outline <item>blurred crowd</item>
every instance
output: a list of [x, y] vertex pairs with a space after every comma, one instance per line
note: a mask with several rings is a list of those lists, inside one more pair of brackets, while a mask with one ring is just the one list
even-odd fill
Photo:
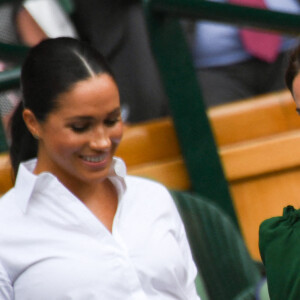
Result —
[[[31, 47], [46, 37], [70, 36], [76, 37], [89, 43], [107, 57], [111, 65], [119, 86], [122, 106], [122, 116], [125, 122], [132, 123], [163, 117], [169, 114], [167, 98], [150, 48], [141, 1], [137, 0], [43, 0], [15, 0], [4, 2], [0, 5], [0, 43], [21, 44]], [[285, 88], [283, 77], [289, 51], [294, 48], [298, 41], [295, 37], [280, 37], [280, 46], [275, 58], [271, 61], [266, 61], [248, 52], [244, 47], [240, 34], [240, 28], [220, 23], [205, 21], [194, 21], [187, 24], [186, 35], [190, 45], [196, 72], [206, 106], [209, 107]], [[10, 115], [19, 99], [18, 89], [0, 94], [0, 109], [3, 122], [6, 128]], [[265, 0], [266, 8], [273, 10], [299, 14], [300, 10], [299, 2], [295, 0]], [[1, 59], [0, 52], [0, 72], [16, 66], [18, 62]], [[227, 0], [211, 0], [218, 2], [227, 2]]]
[[[140, 1], [129, 0], [125, 1], [72, 0], [28, 0], [24, 1], [14, 0], [5, 2], [0, 5], [0, 42], [4, 43], [31, 46], [36, 44], [43, 39], [49, 37], [69, 36], [76, 37], [89, 43], [106, 56], [111, 65], [119, 86], [122, 105], [122, 116], [125, 122], [134, 123], [148, 120], [168, 115], [167, 101], [158, 72], [151, 53]], [[0, 107], [2, 119], [6, 128], [12, 111], [19, 99], [18, 90], [0, 93]], [[19, 62], [2, 60], [0, 53], [0, 71], [15, 67]]]

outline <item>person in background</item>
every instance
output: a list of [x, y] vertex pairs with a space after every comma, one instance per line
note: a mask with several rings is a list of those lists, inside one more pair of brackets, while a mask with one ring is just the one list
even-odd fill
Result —
[[[300, 263], [299, 255], [300, 245], [299, 241], [300, 227], [300, 209], [290, 204], [283, 208], [283, 212], [281, 216], [273, 216], [265, 220], [260, 224], [259, 233], [259, 246], [261, 258], [266, 270], [270, 299], [278, 300], [282, 299], [295, 300], [299, 299], [300, 291], [299, 269]], [[285, 82], [296, 104], [296, 110], [299, 115], [300, 109], [300, 44], [291, 52], [285, 74]]]
[[[67, 14], [57, 0], [15, 0], [5, 2], [0, 5], [0, 42], [12, 45], [24, 45], [30, 47], [34, 46], [44, 39], [49, 37], [53, 38], [63, 36], [78, 37], [76, 30]], [[9, 141], [8, 126], [9, 120], [14, 109], [20, 101], [20, 96], [19, 89], [15, 89], [0, 93], [0, 112], [3, 125]], [[19, 65], [21, 60], [18, 58], [2, 59], [0, 51], [0, 72], [11, 69]]]
[[137, 0], [73, 0], [74, 8], [71, 18], [81, 39], [91, 44], [107, 58], [114, 72], [120, 91], [123, 120], [129, 123], [134, 123], [146, 121], [170, 115], [168, 101], [154, 58], [152, 54], [145, 22], [141, 1]]
[[75, 39], [65, 38], [47, 39], [31, 49], [23, 65], [21, 75], [22, 101], [14, 112], [11, 125], [12, 144], [10, 150], [11, 161], [16, 179], [14, 187], [0, 199], [0, 300], [80, 299], [123, 300], [155, 300], [199, 300], [194, 283], [197, 273], [182, 221], [171, 196], [165, 187], [150, 180], [126, 175], [126, 168], [122, 160], [113, 155], [122, 137], [123, 127], [118, 87], [113, 74], [103, 56], [90, 46]]
[[285, 82], [287, 87], [291, 93], [292, 96], [296, 104], [296, 109], [299, 115], [300, 113], [300, 47], [299, 44], [291, 54], [289, 60], [288, 66], [285, 73]]
[[[268, 61], [250, 54], [245, 48], [242, 42], [240, 34], [240, 28], [230, 25], [206, 21], [200, 21], [195, 23], [193, 30], [192, 37], [190, 37], [194, 63], [200, 85], [206, 106], [209, 107], [266, 93], [280, 90], [285, 88], [284, 75], [290, 50], [294, 48], [298, 41], [296, 37], [281, 37], [281, 42], [278, 55], [277, 57]], [[300, 5], [298, 1], [294, 0], [264, 0], [268, 9], [282, 12], [300, 14]], [[230, 2], [230, 0], [210, 0], [217, 2], [225, 3]], [[234, 2], [243, 2], [241, 1], [231, 1]]]

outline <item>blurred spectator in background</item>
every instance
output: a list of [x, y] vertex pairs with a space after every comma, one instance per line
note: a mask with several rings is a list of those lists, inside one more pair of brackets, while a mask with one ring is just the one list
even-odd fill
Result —
[[[208, 107], [265, 93], [280, 90], [285, 88], [284, 75], [287, 63], [288, 52], [297, 44], [297, 39], [289, 37], [281, 37], [281, 42], [278, 56], [273, 60], [267, 61], [252, 55], [245, 49], [241, 40], [239, 28], [229, 25], [205, 21], [197, 21], [193, 29], [192, 48], [194, 62], [205, 102]], [[290, 13], [299, 14], [300, 10], [299, 2], [295, 0], [265, 0], [265, 4], [268, 9], [273, 10]], [[230, 0], [209, 0], [217, 2], [230, 2]], [[235, 0], [233, 4], [237, 2], [243, 2]]]
[[[106, 57], [111, 65], [119, 85], [122, 105], [122, 116], [124, 121], [133, 123], [161, 117], [168, 115], [168, 102], [151, 52], [140, 0], [71, 0], [67, 1], [57, 0], [29, 0], [25, 1], [15, 0], [0, 5], [0, 42], [12, 44], [23, 44], [30, 46], [37, 44], [40, 40], [47, 37], [66, 36], [78, 37], [92, 45]], [[11, 112], [19, 98], [15, 91], [0, 94], [0, 110], [6, 127]], [[67, 14], [59, 3], [68, 2], [73, 5], [71, 14]], [[2, 70], [8, 69], [16, 64], [4, 61], [0, 66]]]
[[72, 19], [81, 39], [90, 43], [108, 59], [116, 77], [119, 86], [122, 106], [122, 116], [124, 121], [129, 122], [138, 122], [166, 116], [168, 113], [168, 101], [161, 82], [158, 71], [151, 53], [143, 12], [141, 5], [141, 1], [137, 0], [73, 0], [74, 6], [74, 11], [72, 15]]
[[[42, 40], [48, 37], [55, 37], [64, 36], [77, 37], [77, 33], [71, 21], [58, 0], [27, 0], [25, 1], [15, 0], [13, 1], [7, 1], [0, 5], [0, 42], [13, 45], [25, 45], [30, 47], [36, 45]], [[6, 92], [0, 93], [0, 111], [3, 124], [6, 132], [9, 120], [14, 108], [20, 100], [19, 91], [17, 88]], [[0, 53], [0, 72], [10, 69], [20, 64], [19, 58], [8, 60], [1, 59], [1, 51]]]

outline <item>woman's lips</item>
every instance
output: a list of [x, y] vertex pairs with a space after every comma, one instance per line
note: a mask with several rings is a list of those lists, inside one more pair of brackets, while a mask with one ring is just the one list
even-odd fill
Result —
[[105, 153], [106, 154], [96, 155], [80, 155], [81, 159], [82, 159], [87, 162], [96, 163], [98, 163], [106, 159], [107, 158], [107, 154]]
[[109, 153], [102, 153], [104, 154], [94, 155], [81, 155], [79, 156], [85, 165], [90, 167], [99, 168], [105, 168], [107, 165], [109, 161]]

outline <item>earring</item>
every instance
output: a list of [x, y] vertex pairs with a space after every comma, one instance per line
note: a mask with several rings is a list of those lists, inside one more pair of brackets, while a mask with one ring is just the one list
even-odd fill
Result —
[[33, 134], [33, 137], [37, 140], [39, 140], [39, 136], [35, 134]]

